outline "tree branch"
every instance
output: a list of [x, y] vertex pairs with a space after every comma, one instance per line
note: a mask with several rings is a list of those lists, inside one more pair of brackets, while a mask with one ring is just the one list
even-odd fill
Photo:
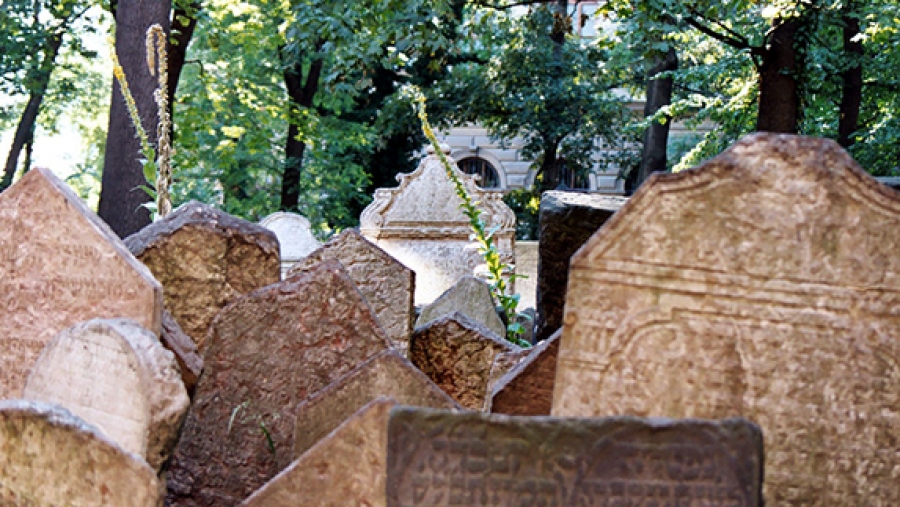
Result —
[[506, 10], [521, 6], [527, 6], [548, 3], [548, 0], [521, 0], [507, 4], [500, 4], [489, 2], [485, 0], [476, 0], [472, 2], [475, 6], [497, 10]]

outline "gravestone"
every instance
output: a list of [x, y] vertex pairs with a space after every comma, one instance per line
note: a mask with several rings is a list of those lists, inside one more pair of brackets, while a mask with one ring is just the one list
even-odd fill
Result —
[[621, 414], [713, 418], [744, 416], [759, 423], [766, 435], [766, 502], [770, 505], [899, 505], [897, 445], [900, 425], [900, 263], [900, 197], [874, 181], [835, 143], [824, 140], [772, 134], [752, 134], [693, 171], [655, 176], [573, 257], [553, 402], [553, 415], [589, 416]]
[[364, 406], [323, 439], [305, 452], [287, 468], [241, 504], [245, 507], [292, 507], [312, 504], [326, 506], [340, 506], [345, 505], [377, 507], [386, 505], [385, 494], [387, 443], [387, 425], [391, 408], [398, 404], [395, 400], [385, 397], [379, 397]]
[[471, 410], [481, 410], [484, 404], [492, 366], [496, 355], [500, 353], [517, 351], [521, 349], [495, 334], [483, 326], [473, 321], [463, 314], [457, 312], [443, 317], [415, 329], [410, 343], [409, 360], [459, 404]]
[[466, 276], [459, 279], [456, 283], [433, 302], [423, 308], [416, 322], [416, 327], [420, 327], [436, 319], [454, 312], [459, 312], [464, 314], [472, 320], [486, 327], [502, 338], [506, 335], [506, 329], [497, 312], [490, 289], [487, 283], [472, 276]]
[[492, 385], [486, 408], [488, 412], [512, 415], [549, 415], [551, 412], [557, 360], [561, 330], [558, 330], [554, 335], [532, 348], [524, 359], [519, 362]]
[[629, 198], [576, 192], [548, 191], [542, 195], [539, 213], [539, 251], [536, 296], [537, 306], [536, 341], [545, 340], [563, 325], [563, 311], [568, 281], [570, 258], [606, 221], [627, 202]]
[[762, 507], [761, 496], [763, 449], [759, 427], [741, 418], [716, 421], [645, 419], [625, 417], [601, 419], [532, 418], [476, 413], [456, 413], [420, 408], [396, 407], [391, 413], [388, 427], [387, 492], [388, 506], [442, 505], [493, 506], [520, 505], [568, 506], [583, 505], [716, 505]]
[[515, 288], [520, 297], [517, 307], [517, 312], [522, 312], [527, 309], [536, 309], [537, 270], [539, 255], [538, 251], [540, 242], [532, 240], [517, 240], [515, 247], [515, 258], [516, 262], [515, 271], [517, 275], [521, 275], [524, 277], [515, 279]]
[[346, 230], [336, 236], [297, 264], [291, 273], [311, 267], [323, 260], [331, 258], [336, 259], [344, 266], [374, 312], [385, 331], [393, 347], [400, 351], [405, 358], [412, 329], [413, 303], [413, 296], [415, 284], [415, 273], [353, 230]]
[[298, 457], [363, 406], [380, 396], [388, 396], [400, 404], [451, 409], [460, 409], [459, 405], [406, 359], [393, 350], [379, 354], [301, 403], [296, 411], [296, 424], [293, 443], [293, 455]]
[[159, 333], [162, 307], [162, 289], [149, 270], [131, 255], [116, 235], [62, 182], [48, 170], [35, 167], [0, 195], [0, 306], [4, 322], [0, 346], [0, 399], [19, 397], [31, 368], [45, 345], [60, 331], [76, 323], [95, 318], [128, 317], [155, 333]]
[[280, 247], [281, 271], [283, 278], [287, 274], [291, 267], [322, 245], [311, 232], [311, 224], [307, 218], [296, 213], [276, 212], [260, 220], [260, 225], [274, 232], [278, 240]]
[[159, 501], [159, 487], [156, 475], [143, 459], [125, 451], [94, 428], [68, 411], [56, 405], [27, 400], [0, 400], [0, 506], [72, 506], [97, 507], [119, 506], [156, 507]]
[[125, 243], [133, 254], [147, 265], [164, 287], [165, 306], [188, 336], [192, 337], [202, 355], [205, 350], [205, 341], [208, 328], [216, 314], [227, 304], [243, 294], [280, 280], [278, 242], [273, 232], [256, 224], [234, 217], [207, 205], [194, 201], [181, 206], [164, 218], [151, 224], [125, 239]]
[[203, 368], [203, 361], [193, 340], [188, 336], [184, 332], [168, 311], [164, 311], [162, 319], [162, 331], [160, 337], [160, 341], [165, 348], [172, 351], [178, 364], [182, 379], [189, 396], [193, 396], [193, 393]]
[[257, 290], [235, 301], [220, 312], [211, 326], [204, 368], [169, 471], [167, 505], [230, 506], [242, 501], [293, 461], [292, 448], [296, 409], [300, 402], [339, 378], [369, 358], [389, 348], [388, 342], [374, 315], [338, 260], [327, 260], [309, 271]]
[[[463, 276], [472, 275], [477, 267], [484, 262], [470, 238], [472, 231], [469, 221], [459, 207], [462, 202], [433, 148], [429, 147], [427, 156], [413, 173], [397, 175], [400, 187], [390, 189], [376, 189], [373, 201], [360, 215], [360, 233], [416, 273], [415, 305], [422, 305], [430, 303]], [[452, 168], [460, 179], [474, 202], [478, 201], [487, 228], [498, 227], [494, 236], [502, 262], [514, 265], [515, 214], [503, 201], [501, 192], [484, 190], [477, 187], [473, 176], [462, 173], [454, 164]], [[443, 146], [444, 153], [449, 155], [449, 147]]]
[[173, 354], [164, 348], [153, 333], [126, 319], [95, 319], [65, 329], [49, 342], [34, 365], [23, 392], [23, 398], [58, 404], [97, 428], [126, 451], [143, 457], [156, 471], [169, 456], [188, 408], [189, 400]]

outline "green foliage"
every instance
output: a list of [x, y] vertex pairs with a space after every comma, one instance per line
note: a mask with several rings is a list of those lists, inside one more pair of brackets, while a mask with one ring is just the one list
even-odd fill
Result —
[[504, 202], [512, 209], [516, 216], [516, 240], [536, 241], [539, 237], [539, 219], [540, 193], [535, 189], [523, 189], [512, 190], [506, 193], [503, 198]]

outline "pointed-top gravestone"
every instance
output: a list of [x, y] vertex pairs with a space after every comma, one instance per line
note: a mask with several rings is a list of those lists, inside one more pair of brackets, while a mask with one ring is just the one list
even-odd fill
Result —
[[125, 239], [125, 243], [133, 254], [147, 265], [164, 287], [165, 305], [185, 333], [194, 340], [201, 354], [205, 349], [204, 342], [209, 325], [217, 313], [227, 304], [243, 294], [280, 280], [279, 245], [274, 233], [257, 224], [234, 217], [205, 204], [193, 201], [181, 206], [167, 216]]
[[326, 259], [337, 259], [346, 269], [378, 318], [394, 348], [406, 356], [412, 325], [415, 273], [372, 243], [353, 230], [346, 230], [331, 239], [322, 247], [311, 253], [294, 267], [291, 273], [307, 269]]
[[211, 327], [203, 372], [169, 470], [167, 505], [214, 506], [232, 506], [246, 498], [291, 462], [296, 409], [301, 401], [339, 378], [369, 358], [389, 348], [388, 341], [363, 297], [338, 261], [329, 260], [310, 270], [255, 291], [235, 301], [220, 312]]
[[458, 281], [433, 302], [423, 308], [416, 322], [416, 327], [420, 327], [440, 317], [457, 312], [463, 313], [472, 320], [486, 327], [502, 338], [506, 333], [506, 329], [497, 312], [488, 284], [472, 276], [465, 276]]
[[572, 259], [553, 405], [553, 415], [586, 416], [623, 414], [713, 418], [744, 416], [761, 424], [766, 442], [766, 503], [770, 505], [900, 505], [897, 469], [898, 422], [900, 418], [900, 250], [900, 196], [867, 175], [838, 145], [830, 141], [784, 135], [760, 134], [749, 136], [695, 170], [653, 177]]
[[32, 366], [46, 344], [60, 331], [76, 323], [94, 318], [128, 317], [157, 334], [161, 331], [162, 288], [147, 268], [132, 256], [119, 238], [62, 182], [48, 170], [35, 167], [16, 183], [0, 194], [0, 305], [4, 319], [0, 347], [0, 398], [19, 397]]
[[156, 475], [142, 458], [125, 451], [90, 425], [58, 405], [26, 400], [0, 400], [0, 506], [69, 506], [102, 507], [115, 506], [158, 507], [159, 487]]
[[514, 415], [550, 415], [552, 406], [552, 400], [561, 330], [557, 330], [551, 337], [529, 350], [527, 356], [502, 375], [491, 387], [486, 406], [487, 412]]
[[285, 276], [292, 266], [317, 249], [322, 245], [311, 232], [311, 224], [307, 218], [296, 213], [276, 212], [262, 219], [259, 224], [275, 233], [280, 246], [281, 273]]
[[[470, 239], [472, 230], [468, 219], [459, 207], [462, 202], [433, 148], [429, 147], [427, 156], [413, 173], [398, 175], [399, 188], [376, 190], [373, 202], [360, 215], [360, 233], [417, 273], [415, 304], [421, 305], [430, 303], [463, 276], [471, 275], [483, 261]], [[464, 173], [454, 166], [453, 170], [462, 181], [472, 200], [478, 202], [488, 229], [496, 227], [495, 239], [502, 261], [514, 265], [515, 214], [503, 201], [501, 192], [487, 191], [477, 187], [472, 176]], [[449, 154], [449, 147], [444, 147], [445, 153]]]

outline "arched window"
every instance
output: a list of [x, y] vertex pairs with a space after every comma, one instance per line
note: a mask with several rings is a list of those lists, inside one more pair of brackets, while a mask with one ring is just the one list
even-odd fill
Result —
[[482, 188], [500, 188], [500, 182], [498, 174], [495, 168], [487, 161], [478, 157], [468, 157], [458, 161], [458, 166], [460, 170], [467, 174], [481, 176], [478, 185]]

